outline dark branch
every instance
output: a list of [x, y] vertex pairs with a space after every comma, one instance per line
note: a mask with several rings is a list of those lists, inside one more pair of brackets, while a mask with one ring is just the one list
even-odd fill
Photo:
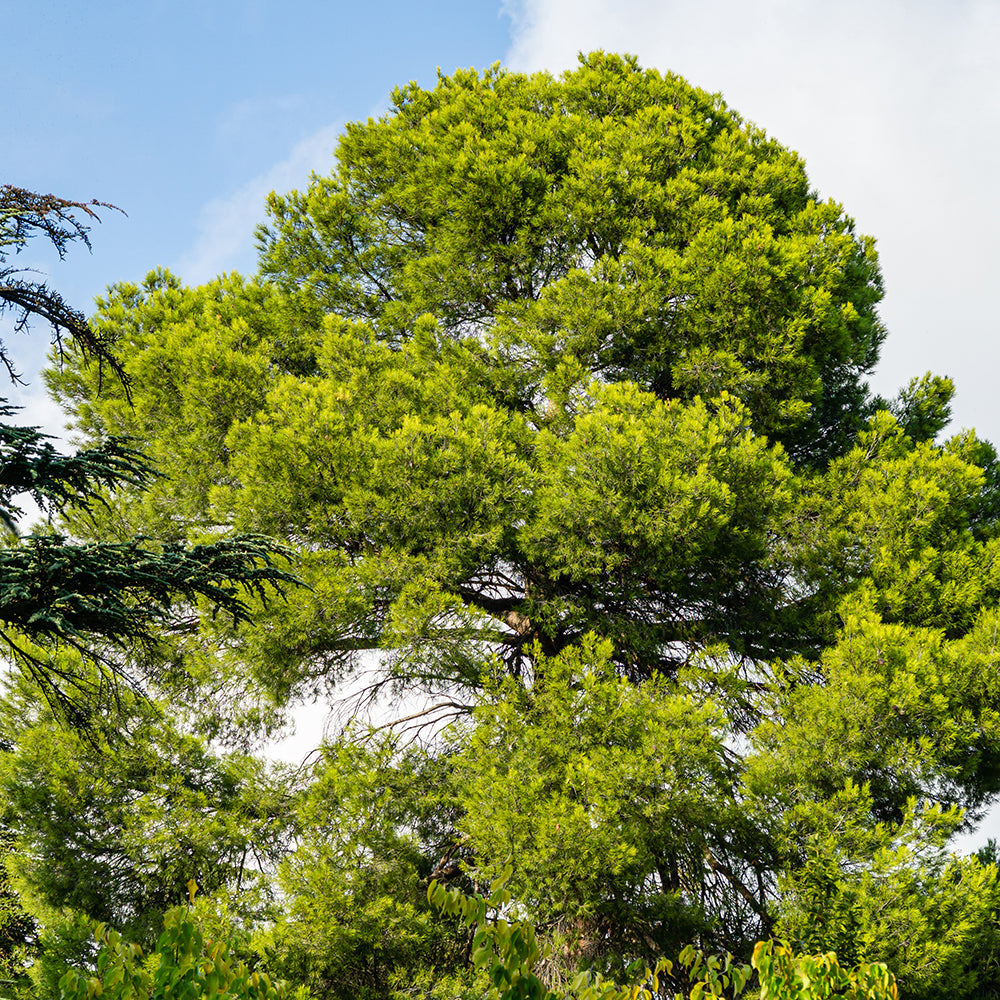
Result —
[[[27, 280], [22, 277], [25, 271], [7, 264], [9, 256], [19, 254], [30, 239], [38, 235], [43, 235], [63, 258], [71, 242], [79, 240], [90, 250], [89, 227], [77, 217], [81, 212], [87, 220], [100, 221], [96, 208], [120, 211], [116, 206], [95, 200], [87, 203], [34, 193], [11, 185], [0, 186], [0, 315], [9, 309], [14, 311], [14, 331], [26, 330], [34, 317], [49, 323], [60, 358], [64, 355], [66, 337], [70, 338], [82, 353], [98, 360], [100, 378], [106, 365], [123, 385], [127, 399], [131, 401], [129, 378], [108, 340], [95, 332], [80, 311], [70, 306], [43, 282]], [[0, 342], [0, 360], [14, 382], [21, 380], [4, 345]]]

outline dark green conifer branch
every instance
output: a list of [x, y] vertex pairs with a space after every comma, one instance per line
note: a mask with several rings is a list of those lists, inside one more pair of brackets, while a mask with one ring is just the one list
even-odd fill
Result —
[[[124, 542], [78, 544], [61, 533], [34, 534], [0, 551], [0, 632], [8, 657], [37, 681], [47, 700], [71, 719], [77, 702], [123, 680], [135, 688], [141, 685], [130, 663], [139, 650], [156, 646], [159, 631], [192, 626], [199, 603], [243, 621], [251, 619], [250, 597], [264, 598], [296, 579], [274, 562], [288, 551], [253, 532], [193, 546], [175, 540], [159, 547], [147, 536]], [[111, 346], [112, 337], [94, 331], [83, 316], [42, 282], [23, 279], [23, 270], [7, 264], [8, 255], [17, 255], [34, 235], [44, 235], [62, 257], [75, 239], [90, 247], [86, 220], [98, 219], [95, 207], [115, 208], [103, 202], [82, 203], [8, 186], [0, 187], [0, 316], [12, 309], [15, 332], [26, 329], [32, 318], [49, 323], [60, 358], [68, 335], [81, 354], [111, 369], [130, 401], [130, 378]], [[72, 455], [61, 454], [38, 428], [0, 423], [0, 518], [15, 537], [17, 520], [23, 513], [16, 498], [29, 495], [43, 512], [51, 515], [107, 504], [106, 495], [119, 489], [146, 490], [158, 473], [127, 439], [112, 436]], [[0, 359], [15, 382], [19, 377], [5, 346], [0, 342]], [[17, 409], [0, 399], [0, 418], [11, 418]], [[65, 648], [80, 654], [75, 660], [47, 654]], [[81, 661], [98, 666], [97, 681], [85, 666], [77, 668]]]

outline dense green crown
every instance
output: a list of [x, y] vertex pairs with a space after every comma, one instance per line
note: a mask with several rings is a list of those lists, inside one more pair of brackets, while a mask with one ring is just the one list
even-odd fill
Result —
[[[205, 522], [271, 533], [300, 548], [314, 591], [293, 616], [261, 617], [259, 643], [247, 657], [286, 691], [307, 678], [340, 678], [364, 650], [390, 650], [402, 683], [480, 685], [483, 649], [495, 650], [515, 675], [527, 667], [535, 640], [550, 656], [593, 631], [612, 640], [618, 669], [632, 678], [673, 673], [719, 644], [748, 665], [800, 653], [813, 660], [835, 634], [837, 602], [881, 566], [879, 585], [907, 592], [884, 600], [925, 624], [952, 613], [921, 607], [892, 574], [917, 551], [910, 535], [886, 549], [894, 519], [862, 530], [870, 479], [850, 472], [885, 455], [916, 471], [917, 456], [881, 445], [898, 433], [893, 422], [858, 447], [856, 437], [875, 408], [864, 382], [884, 333], [875, 312], [881, 286], [872, 240], [857, 237], [839, 205], [812, 196], [802, 162], [713, 96], [621, 57], [593, 54], [564, 77], [466, 71], [396, 91], [388, 114], [346, 127], [332, 174], [268, 203], [272, 221], [260, 230], [261, 282], [227, 278], [191, 291], [166, 274], [114, 290], [96, 318], [143, 387], [132, 410], [96, 393], [83, 368], [55, 383], [87, 431], [137, 434], [173, 479], [121, 515], [120, 525], [137, 532], [180, 533]], [[911, 385], [897, 406], [903, 426], [924, 442], [946, 422], [951, 383], [933, 379]], [[942, 496], [981, 487], [937, 463], [926, 474], [945, 479]], [[935, 527], [924, 541], [936, 546], [991, 508], [983, 499], [961, 524]], [[849, 557], [830, 542], [852, 532], [862, 539]], [[900, 472], [896, 488], [905, 494], [911, 472]]]
[[490, 342], [503, 369], [517, 373], [512, 392], [523, 407], [538, 409], [590, 379], [633, 381], [663, 399], [732, 394], [748, 404], [756, 430], [789, 444], [797, 458], [816, 463], [843, 449], [859, 422], [866, 394], [862, 379], [873, 368], [884, 332], [874, 309], [882, 294], [873, 240], [856, 237], [840, 206], [812, 195], [801, 159], [740, 118], [718, 97], [692, 87], [676, 75], [640, 69], [634, 59], [596, 53], [558, 80], [544, 74], [458, 72], [428, 91], [412, 84], [395, 92], [388, 115], [348, 126], [331, 176], [313, 179], [307, 191], [270, 197], [271, 224], [260, 231], [263, 273], [285, 288], [304, 290], [314, 308], [371, 323], [381, 340], [404, 340], [418, 315], [431, 312], [448, 335]]

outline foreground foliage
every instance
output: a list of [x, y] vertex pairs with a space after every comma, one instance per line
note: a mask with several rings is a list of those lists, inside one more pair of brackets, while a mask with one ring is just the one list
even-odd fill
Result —
[[[288, 994], [283, 983], [273, 984], [267, 974], [258, 970], [252, 971], [232, 954], [234, 942], [207, 940], [199, 923], [188, 908], [178, 906], [168, 910], [164, 916], [163, 929], [150, 956], [146, 960], [140, 945], [126, 942], [118, 931], [98, 925], [96, 935], [100, 947], [96, 960], [97, 976], [70, 969], [60, 980], [61, 1000], [91, 1000], [97, 996], [113, 1000], [197, 1000], [202, 997], [214, 1000], [282, 1000]], [[190, 884], [191, 902], [196, 891], [193, 879]]]
[[[251, 1000], [280, 1000], [288, 994], [288, 983], [274, 982], [261, 970], [252, 971], [234, 956], [235, 941], [206, 939], [202, 922], [189, 906], [168, 909], [155, 950], [146, 958], [140, 945], [129, 943], [116, 931], [97, 924], [96, 937], [100, 947], [94, 964], [96, 974], [71, 968], [59, 983], [61, 1000], [91, 1000], [97, 996], [114, 1000], [195, 1000], [200, 997]], [[550, 988], [532, 971], [545, 957], [530, 923], [486, 916], [510, 903], [509, 893], [497, 888], [489, 898], [469, 897], [431, 882], [427, 896], [439, 912], [455, 915], [473, 933], [471, 965], [486, 978], [476, 988], [497, 1000], [650, 1000], [668, 990], [665, 978], [673, 975], [676, 964], [662, 958], [653, 970], [646, 969], [636, 985], [622, 987], [598, 975], [583, 972], [557, 991]], [[898, 994], [892, 975], [882, 966], [864, 963], [855, 969], [843, 969], [833, 954], [815, 956], [796, 954], [784, 943], [760, 942], [749, 964], [734, 963], [732, 956], [707, 957], [688, 946], [678, 958], [675, 978], [685, 984], [673, 998], [712, 996], [740, 997], [751, 981], [760, 1000], [812, 1000], [833, 995], [854, 1000], [897, 1000]], [[190, 890], [192, 904], [196, 885], [192, 880]]]

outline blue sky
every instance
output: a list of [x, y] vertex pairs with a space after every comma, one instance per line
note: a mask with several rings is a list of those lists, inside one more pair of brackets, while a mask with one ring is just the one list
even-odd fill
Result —
[[[337, 135], [346, 121], [380, 113], [393, 86], [414, 79], [431, 86], [436, 71], [501, 62], [520, 70], [570, 68], [578, 51], [599, 48], [637, 53], [642, 64], [680, 73], [699, 86], [722, 93], [733, 107], [803, 155], [819, 193], [837, 199], [878, 242], [887, 291], [881, 312], [891, 332], [874, 384], [887, 395], [927, 369], [956, 378], [955, 427], [975, 426], [982, 436], [1000, 442], [1000, 312], [995, 291], [1000, 273], [1000, 5], [993, 0], [629, 0], [442, 0], [345, 3], [334, 0], [100, 0], [96, 3], [0, 0], [7, 38], [0, 74], [4, 103], [0, 181], [76, 199], [98, 198], [122, 206], [128, 217], [109, 212], [93, 233], [94, 254], [77, 249], [61, 264], [37, 248], [22, 258], [47, 273], [53, 286], [86, 311], [108, 282], [140, 279], [152, 266], [167, 266], [194, 284], [225, 270], [253, 270], [252, 232], [268, 192], [304, 185], [310, 170], [328, 171]], [[34, 384], [19, 396], [31, 421], [58, 428], [59, 418], [32, 374], [45, 353], [45, 336], [8, 344]]]

